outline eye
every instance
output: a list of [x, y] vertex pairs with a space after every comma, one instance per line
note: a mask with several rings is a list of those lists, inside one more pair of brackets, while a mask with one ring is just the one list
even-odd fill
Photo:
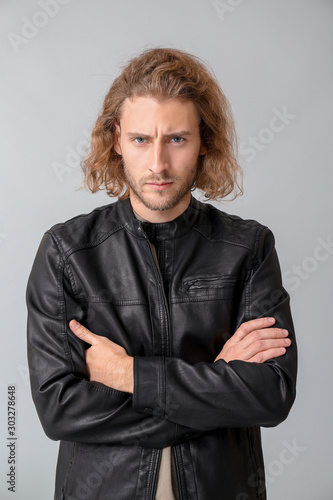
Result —
[[146, 140], [145, 138], [141, 137], [137, 137], [133, 139], [133, 141], [139, 144], [141, 144], [145, 142]]
[[172, 138], [171, 137], [171, 141], [178, 144], [179, 143], [184, 142], [185, 139], [181, 137], [177, 136], [176, 136]]

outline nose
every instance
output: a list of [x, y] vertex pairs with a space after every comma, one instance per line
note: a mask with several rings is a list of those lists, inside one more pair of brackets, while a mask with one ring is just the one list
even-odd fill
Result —
[[153, 145], [151, 149], [152, 155], [149, 170], [152, 172], [156, 173], [160, 173], [168, 169], [169, 164], [167, 156], [167, 152], [165, 146], [162, 144], [156, 141]]

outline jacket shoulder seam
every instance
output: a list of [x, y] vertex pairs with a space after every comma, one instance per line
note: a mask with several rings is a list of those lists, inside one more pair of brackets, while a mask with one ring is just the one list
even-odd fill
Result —
[[197, 227], [193, 227], [193, 230], [197, 231], [199, 233], [209, 241], [216, 242], [221, 242], [232, 245], [244, 248], [250, 252], [253, 253], [253, 249], [249, 246], [242, 243], [237, 242], [229, 240], [226, 238], [220, 237], [222, 238], [210, 238], [203, 232]]
[[254, 273], [257, 269], [258, 269], [259, 265], [258, 253], [260, 240], [262, 235], [264, 231], [268, 229], [266, 226], [259, 226], [256, 233], [255, 237], [253, 253], [253, 260], [252, 269]]
[[117, 232], [124, 229], [125, 227], [124, 225], [120, 225], [115, 228], [102, 236], [98, 239], [93, 240], [78, 244], [72, 247], [66, 251], [62, 248], [61, 241], [58, 235], [50, 230], [46, 231], [51, 234], [57, 242], [57, 245], [61, 250], [64, 260], [67, 260], [71, 255], [77, 251], [97, 246], [102, 243], [108, 238]]
[[252, 254], [252, 262], [250, 267], [250, 271], [248, 280], [245, 286], [245, 313], [247, 318], [251, 318], [251, 306], [252, 302], [251, 295], [252, 292], [251, 287], [251, 280], [253, 275], [259, 267], [259, 260], [258, 256], [259, 244], [263, 231], [268, 227], [261, 225], [257, 228]]

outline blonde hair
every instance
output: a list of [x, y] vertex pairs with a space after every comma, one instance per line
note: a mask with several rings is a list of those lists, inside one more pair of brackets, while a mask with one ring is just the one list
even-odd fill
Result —
[[145, 51], [129, 61], [121, 73], [114, 81], [104, 100], [102, 108], [92, 132], [90, 148], [82, 163], [84, 175], [84, 185], [93, 192], [104, 188], [109, 196], [128, 197], [129, 191], [124, 175], [122, 157], [114, 150], [115, 138], [115, 124], [120, 122], [122, 106], [125, 99], [140, 96], [152, 97], [158, 99], [169, 99], [178, 98], [192, 101], [196, 107], [201, 118], [200, 128], [201, 140], [207, 152], [198, 159], [198, 174], [192, 189], [198, 188], [203, 191], [207, 199], [221, 199], [233, 193], [233, 199], [242, 192], [242, 171], [237, 161], [237, 140], [231, 108], [218, 83], [211, 73], [197, 57], [176, 49], [164, 48], [156, 48]]

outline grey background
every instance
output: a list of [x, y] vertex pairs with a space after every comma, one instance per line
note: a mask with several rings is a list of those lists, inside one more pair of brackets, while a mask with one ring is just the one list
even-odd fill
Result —
[[[43, 433], [31, 399], [27, 373], [25, 330], [26, 326], [25, 287], [34, 256], [44, 231], [54, 224], [109, 202], [105, 194], [94, 195], [78, 190], [81, 180], [79, 158], [110, 83], [119, 72], [122, 63], [145, 48], [156, 46], [173, 46], [196, 54], [213, 68], [233, 107], [243, 158], [245, 195], [234, 202], [215, 204], [223, 210], [266, 223], [274, 232], [286, 286], [290, 293], [299, 346], [299, 376], [297, 400], [288, 419], [276, 428], [263, 430], [263, 443], [268, 481], [268, 500], [331, 500], [333, 496], [332, 451], [332, 335], [330, 315], [332, 300], [333, 249], [332, 206], [332, 38], [333, 2], [329, 0], [228, 0], [221, 2], [194, 0], [157, 2], [152, 0], [93, 1], [79, 0], [1, 1], [1, 197], [0, 226], [1, 314], [0, 499], [47, 500], [52, 498], [55, 467], [58, 443], [51, 442]], [[17, 385], [18, 433], [17, 493], [8, 493], [6, 484], [7, 462], [6, 390], [12, 384]], [[267, 131], [274, 115], [285, 110], [289, 116], [279, 131]], [[259, 149], [249, 151], [251, 136], [257, 138]], [[53, 3], [52, 17], [40, 6]], [[40, 26], [27, 28], [27, 20]]]

